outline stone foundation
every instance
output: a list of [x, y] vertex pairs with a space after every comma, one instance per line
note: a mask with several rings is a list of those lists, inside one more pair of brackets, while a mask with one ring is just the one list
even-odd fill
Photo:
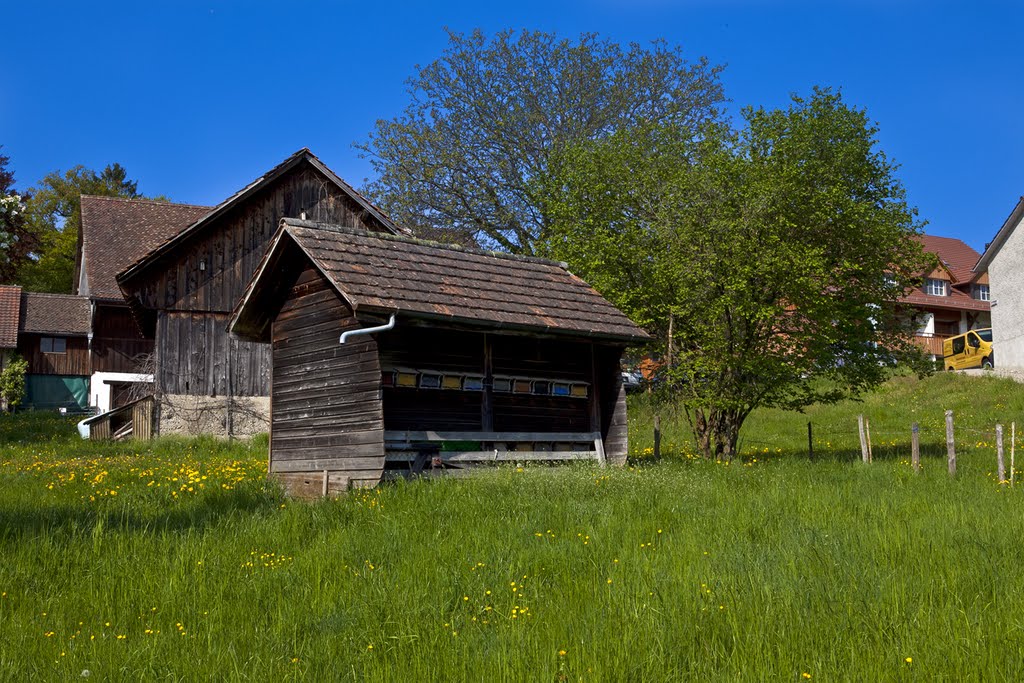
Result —
[[[224, 397], [197, 396], [165, 394], [158, 398], [158, 434], [163, 435], [176, 435], [196, 436], [201, 434], [227, 438], [228, 434], [228, 399]], [[270, 397], [236, 397], [230, 400], [231, 416], [231, 436], [246, 437], [269, 431]]]

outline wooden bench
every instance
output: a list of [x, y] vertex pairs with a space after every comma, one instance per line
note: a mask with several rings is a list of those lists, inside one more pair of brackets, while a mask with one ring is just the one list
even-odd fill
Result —
[[[572, 460], [595, 460], [604, 466], [605, 454], [601, 432], [505, 432], [483, 431], [398, 431], [386, 430], [384, 436], [387, 461], [411, 463], [416, 470], [422, 469], [427, 458], [437, 459], [443, 464], [466, 464], [496, 462], [557, 461]], [[508, 444], [539, 444], [593, 444], [593, 450], [509, 450]], [[441, 442], [461, 442], [478, 442], [482, 444], [493, 444], [493, 448], [469, 451], [440, 451]], [[437, 448], [430, 448], [435, 443]]]

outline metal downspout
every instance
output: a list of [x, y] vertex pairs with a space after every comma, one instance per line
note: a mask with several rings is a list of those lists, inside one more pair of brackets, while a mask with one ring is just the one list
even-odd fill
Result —
[[396, 319], [396, 314], [392, 313], [388, 322], [383, 325], [373, 327], [350, 330], [343, 332], [339, 340], [339, 344], [345, 344], [348, 339], [352, 337], [391, 330], [395, 327]]

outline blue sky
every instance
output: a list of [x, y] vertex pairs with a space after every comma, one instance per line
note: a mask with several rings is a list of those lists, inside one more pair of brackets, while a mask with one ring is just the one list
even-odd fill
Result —
[[300, 147], [308, 146], [343, 177], [358, 186], [373, 170], [350, 146], [368, 135], [376, 119], [396, 116], [407, 102], [404, 83], [415, 67], [437, 57], [446, 45], [445, 27], [464, 32], [478, 27], [489, 33], [506, 27], [548, 30], [568, 37], [591, 31], [623, 43], [664, 38], [696, 56], [727, 65], [722, 79], [734, 110], [745, 105], [784, 106], [791, 93], [807, 94], [815, 83], [842, 88], [846, 102], [864, 107], [880, 127], [881, 148], [898, 163], [910, 198], [934, 234], [960, 237], [979, 250], [991, 239], [1024, 190], [1024, 95], [1020, 86], [1024, 58], [1017, 32], [1024, 19], [1024, 4], [911, 1], [634, 0], [482, 2], [201, 2], [21, 2], [5, 9], [5, 29], [0, 54], [6, 73], [0, 93], [0, 140], [23, 189], [51, 170], [81, 164], [98, 169], [111, 162], [124, 164], [143, 192], [201, 205], [217, 203]]

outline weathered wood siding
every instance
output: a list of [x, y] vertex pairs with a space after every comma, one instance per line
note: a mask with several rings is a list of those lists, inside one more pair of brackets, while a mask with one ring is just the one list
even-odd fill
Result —
[[86, 376], [91, 374], [88, 346], [88, 341], [86, 337], [63, 337], [66, 341], [66, 353], [43, 353], [40, 349], [40, 341], [43, 337], [60, 338], [60, 335], [43, 335], [20, 333], [18, 341], [18, 353], [28, 362], [28, 374], [57, 375], [71, 375]]
[[97, 306], [94, 319], [92, 350], [92, 372], [124, 372], [129, 373], [148, 372], [152, 370], [152, 354], [154, 350], [154, 341], [142, 336], [126, 305], [114, 305], [102, 304]]
[[219, 313], [160, 312], [157, 319], [156, 343], [157, 347], [156, 384], [161, 393], [203, 396], [264, 396], [269, 395], [271, 352], [267, 345], [237, 340], [227, 333], [228, 313]]
[[159, 265], [152, 269], [153, 274], [138, 290], [143, 307], [160, 310], [231, 312], [243, 293], [283, 217], [300, 218], [303, 213], [311, 220], [372, 230], [381, 228], [367, 213], [318, 171], [308, 166], [300, 166], [269, 185], [261, 191], [218, 219], [215, 225], [209, 225], [189, 241], [182, 244]]
[[601, 421], [600, 429], [604, 438], [604, 445], [607, 461], [611, 464], [624, 465], [628, 454], [628, 425], [625, 387], [622, 380], [621, 367], [622, 349], [594, 345], [595, 370], [598, 384], [598, 398], [600, 403]]
[[298, 278], [276, 318], [272, 328], [273, 376], [270, 472], [286, 474], [329, 471], [333, 481], [346, 479], [354, 486], [374, 485], [380, 480], [384, 465], [383, 418], [381, 396], [381, 373], [376, 342], [369, 336], [359, 337], [343, 346], [338, 343], [342, 331], [362, 327], [346, 303], [341, 300], [317, 271], [309, 267]]
[[222, 396], [230, 390], [234, 396], [268, 396], [271, 356], [269, 347], [230, 339], [226, 331], [227, 319], [244, 292], [282, 218], [306, 215], [308, 219], [373, 230], [384, 229], [378, 222], [319, 171], [304, 163], [282, 176], [179, 246], [132, 284], [143, 308], [155, 311], [157, 390], [171, 394]]

